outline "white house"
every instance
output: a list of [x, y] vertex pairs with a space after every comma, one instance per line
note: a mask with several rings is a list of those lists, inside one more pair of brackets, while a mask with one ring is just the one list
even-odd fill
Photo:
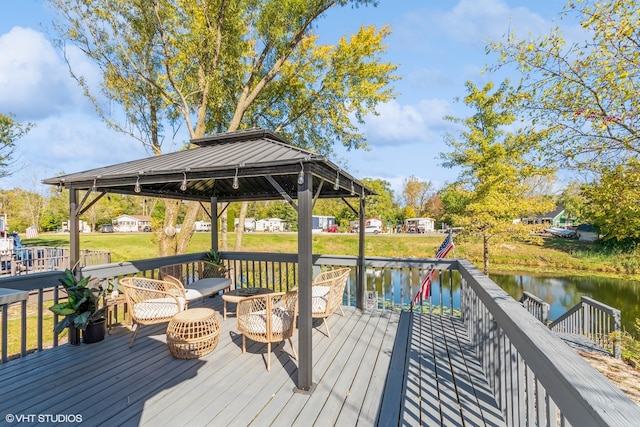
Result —
[[[255, 218], [245, 218], [244, 223], [244, 232], [251, 232], [256, 231], [256, 222]], [[234, 229], [237, 231], [239, 227], [239, 218], [235, 218], [234, 221]]]
[[211, 231], [211, 222], [201, 221], [196, 221], [194, 224], [194, 231], [199, 232], [207, 232]]
[[435, 230], [435, 220], [427, 217], [421, 218], [410, 218], [405, 220], [405, 227], [408, 232], [420, 233], [431, 232]]
[[119, 232], [132, 232], [145, 231], [145, 227], [148, 227], [149, 230], [151, 226], [151, 217], [146, 215], [120, 215], [112, 221], [114, 231]]
[[284, 231], [286, 227], [286, 224], [284, 220], [277, 218], [268, 218], [266, 219], [260, 219], [255, 222], [255, 231], [271, 232], [278, 231]]

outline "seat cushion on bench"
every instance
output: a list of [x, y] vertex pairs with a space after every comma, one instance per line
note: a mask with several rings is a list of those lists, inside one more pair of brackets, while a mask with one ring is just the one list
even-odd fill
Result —
[[186, 297], [187, 301], [191, 301], [211, 295], [227, 288], [233, 283], [230, 278], [206, 278], [205, 279], [201, 279], [194, 282], [185, 287]]

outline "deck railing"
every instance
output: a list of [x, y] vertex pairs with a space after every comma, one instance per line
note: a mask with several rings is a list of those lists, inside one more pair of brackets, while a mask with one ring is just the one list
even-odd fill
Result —
[[[405, 310], [410, 308], [447, 316], [458, 316], [462, 318], [476, 353], [468, 355], [479, 359], [508, 425], [538, 426], [579, 425], [632, 425], [639, 417], [640, 409], [609, 381], [596, 371], [508, 294], [466, 260], [444, 259], [403, 259], [372, 257], [365, 260], [367, 301], [379, 309]], [[223, 253], [224, 262], [231, 272], [237, 286], [265, 286], [280, 290], [298, 286], [297, 254], [240, 253]], [[57, 287], [60, 271], [0, 279], [0, 288], [4, 287], [30, 291], [38, 314], [36, 319], [22, 320], [22, 334], [34, 329], [38, 331], [37, 351], [42, 349], [42, 330], [53, 325], [42, 320], [42, 314], [58, 298]], [[118, 278], [134, 274], [157, 278], [157, 269], [162, 265], [193, 262], [203, 258], [202, 253], [86, 267], [82, 269], [83, 275], [117, 283]], [[352, 267], [352, 275], [345, 291], [343, 304], [354, 305], [356, 288], [356, 257], [319, 255], [313, 257], [314, 269], [318, 270], [342, 266]], [[411, 302], [424, 276], [432, 268], [436, 269], [432, 298], [418, 307], [412, 307]], [[52, 289], [53, 301], [44, 301], [46, 289]], [[3, 348], [7, 345], [3, 335]], [[18, 340], [22, 337], [8, 337]]]
[[549, 325], [549, 327], [552, 331], [571, 334], [583, 335], [590, 339], [603, 349], [607, 349], [615, 358], [621, 358], [621, 352], [619, 340], [615, 333], [621, 331], [620, 314], [620, 310], [614, 308], [588, 297], [582, 296], [581, 301]]
[[546, 302], [530, 292], [524, 291], [522, 296], [519, 301], [528, 312], [544, 324], [546, 325], [548, 322], [548, 315], [550, 306]]
[[[28, 246], [12, 250], [6, 250], [0, 251], [0, 276], [10, 275], [11, 276], [55, 270], [63, 270], [69, 267], [70, 253], [68, 248], [56, 247], [34, 246]], [[111, 255], [109, 251], [81, 250], [79, 265], [84, 266], [106, 264], [111, 263]]]

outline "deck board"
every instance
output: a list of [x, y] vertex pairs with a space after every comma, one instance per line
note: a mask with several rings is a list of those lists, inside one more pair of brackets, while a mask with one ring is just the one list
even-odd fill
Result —
[[[100, 343], [76, 346], [63, 345], [0, 365], [3, 386], [0, 390], [0, 414], [81, 414], [86, 425], [193, 426], [216, 425], [242, 426], [253, 425], [397, 425], [401, 418], [404, 425], [440, 425], [441, 416], [453, 426], [464, 418], [468, 425], [499, 425], [499, 411], [492, 412], [491, 402], [493, 398], [464, 339], [457, 336], [459, 326], [454, 319], [423, 317], [421, 323], [411, 322], [412, 314], [377, 310], [359, 310], [345, 306], [345, 317], [337, 313], [328, 319], [332, 335], [328, 337], [321, 321], [313, 321], [313, 381], [318, 385], [311, 396], [293, 392], [297, 379], [297, 361], [292, 357], [289, 342], [275, 346], [271, 355], [271, 372], [266, 371], [266, 345], [249, 341], [246, 355], [241, 352], [241, 337], [237, 334], [235, 316], [221, 321], [221, 333], [218, 345], [212, 353], [196, 360], [179, 360], [172, 357], [166, 346], [165, 325], [144, 326], [140, 331], [134, 347], [128, 348], [131, 333], [126, 329], [115, 330]], [[222, 313], [221, 298], [206, 299], [205, 304]], [[37, 425], [22, 421], [19, 425]], [[296, 334], [292, 340], [297, 350]], [[382, 420], [396, 420], [386, 424]]]

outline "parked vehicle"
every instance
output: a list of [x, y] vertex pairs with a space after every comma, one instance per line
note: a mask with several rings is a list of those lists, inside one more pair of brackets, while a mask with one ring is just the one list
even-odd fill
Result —
[[326, 231], [331, 233], [335, 233], [339, 232], [339, 228], [337, 224], [332, 224], [327, 227]]
[[103, 233], [113, 233], [114, 231], [114, 229], [112, 224], [105, 224], [100, 226], [100, 232]]
[[366, 227], [365, 228], [365, 233], [368, 233], [377, 234], [381, 232], [381, 230], [380, 226], [374, 225], [370, 225]]

